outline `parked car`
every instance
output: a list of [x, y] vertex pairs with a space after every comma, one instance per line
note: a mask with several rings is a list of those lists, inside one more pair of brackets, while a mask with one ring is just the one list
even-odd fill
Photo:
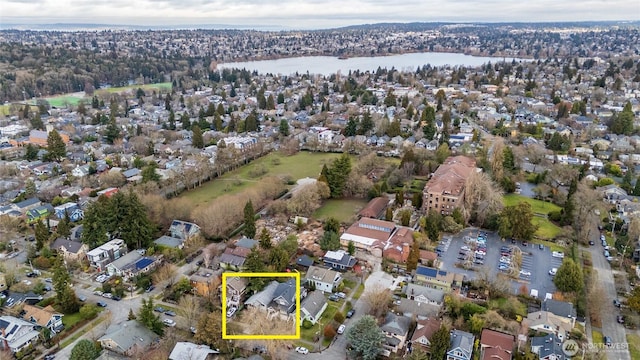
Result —
[[617, 318], [617, 322], [620, 324], [624, 324], [624, 316], [622, 315], [618, 315]]
[[549, 270], [549, 275], [555, 276], [557, 272], [557, 268], [551, 268], [553, 269]]
[[98, 301], [97, 304], [100, 307], [107, 307], [107, 304], [106, 303], [102, 301]]
[[295, 351], [301, 354], [306, 354], [304, 355], [308, 354], [309, 350], [304, 347], [296, 347]]
[[525, 276], [531, 276], [531, 272], [529, 271], [524, 270], [520, 270], [520, 275]]
[[540, 250], [544, 250], [545, 248], [543, 244], [539, 244], [538, 247]]
[[93, 294], [98, 296], [102, 296], [103, 292], [98, 290], [97, 290], [93, 292]]
[[158, 306], [154, 308], [154, 311], [162, 313], [166, 312], [164, 311], [166, 310], [162, 307]]
[[55, 355], [47, 355], [42, 359], [47, 360], [53, 360], [55, 359]]
[[337, 292], [339, 293], [335, 293], [335, 295], [342, 299], [345, 299], [346, 298], [346, 294], [342, 292]]
[[30, 272], [25, 275], [30, 278], [34, 278], [38, 276], [38, 274], [34, 272]]
[[337, 334], [343, 334], [346, 328], [346, 327], [343, 323], [342, 326], [341, 324], [337, 330]]
[[172, 316], [172, 317], [177, 315], [176, 314], [174, 311], [172, 311], [168, 310], [164, 312], [165, 315]]
[[590, 247], [591, 246], [595, 245], [595, 242], [591, 240], [589, 242]]
[[612, 345], [612, 341], [610, 337], [608, 336], [604, 336], [603, 341], [606, 346], [610, 346]]
[[165, 326], [174, 327], [176, 326], [176, 322], [174, 320], [170, 319], [165, 319], [164, 318], [163, 323]]
[[346, 315], [346, 318], [351, 318], [355, 313], [355, 309], [352, 309], [348, 311]]
[[78, 297], [78, 300], [81, 302], [85, 302], [87, 299], [87, 297], [82, 295]]
[[618, 307], [619, 308], [621, 307], [621, 303], [619, 299], [614, 299], [613, 302], [614, 306]]
[[329, 296], [329, 300], [332, 301], [339, 301], [339, 299], [337, 295], [333, 294]]
[[554, 251], [553, 253], [552, 251], [552, 256], [558, 258], [564, 258], [565, 254], [562, 252]]
[[237, 309], [234, 307], [232, 307], [227, 310], [227, 317], [232, 317], [235, 313]]
[[107, 292], [108, 293], [103, 293], [102, 296], [109, 299], [112, 299], [113, 295], [112, 294]]
[[121, 299], [121, 297], [116, 295], [113, 295], [111, 299], [115, 301], [120, 301]]
[[155, 286], [151, 285], [146, 289], [147, 294], [148, 293], [154, 290], [155, 288]]

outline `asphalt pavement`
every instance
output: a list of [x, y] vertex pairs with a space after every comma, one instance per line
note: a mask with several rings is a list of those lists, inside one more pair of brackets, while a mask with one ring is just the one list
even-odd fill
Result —
[[[626, 331], [623, 325], [617, 323], [616, 316], [620, 314], [620, 310], [613, 305], [613, 300], [617, 298], [617, 294], [612, 270], [609, 263], [604, 256], [603, 251], [599, 237], [601, 233], [594, 227], [591, 236], [596, 245], [588, 247], [591, 254], [594, 273], [597, 277], [595, 280], [602, 288], [607, 297], [600, 309], [600, 313], [602, 326], [601, 331], [603, 336], [609, 336], [614, 346], [603, 351], [609, 360], [631, 360], [630, 353], [626, 349], [627, 342], [626, 337]], [[594, 344], [601, 349], [601, 344]]]

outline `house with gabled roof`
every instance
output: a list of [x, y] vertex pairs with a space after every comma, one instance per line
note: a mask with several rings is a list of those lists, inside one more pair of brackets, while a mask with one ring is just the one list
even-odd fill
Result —
[[445, 291], [449, 291], [453, 288], [456, 288], [461, 286], [464, 279], [464, 275], [445, 271], [434, 268], [421, 265], [418, 265], [415, 271], [414, 282], [422, 284], [429, 287]]
[[42, 205], [41, 201], [36, 197], [32, 197], [32, 198], [27, 199], [14, 204], [14, 207], [23, 214], [25, 214], [30, 210], [36, 208], [41, 205]]
[[154, 244], [163, 247], [181, 249], [184, 247], [184, 240], [180, 238], [175, 237], [171, 236], [163, 235], [155, 240], [154, 239]]
[[13, 354], [37, 342], [40, 334], [35, 324], [12, 316], [8, 316], [0, 316], [0, 349], [11, 351]]
[[199, 234], [201, 230], [199, 226], [193, 223], [175, 219], [171, 224], [169, 230], [171, 237], [186, 240], [190, 238]]
[[342, 277], [340, 273], [333, 270], [312, 265], [309, 268], [305, 276], [306, 283], [312, 286], [317, 290], [323, 293], [326, 292], [333, 292], [339, 285], [342, 280]]
[[267, 308], [273, 299], [275, 291], [279, 284], [276, 280], [272, 281], [260, 291], [252, 295], [245, 303], [246, 305], [258, 308], [267, 311]]
[[60, 332], [64, 327], [62, 320], [63, 314], [56, 312], [54, 308], [50, 305], [44, 308], [28, 304], [23, 306], [23, 314], [22, 318], [25, 320], [36, 324], [42, 327], [47, 328], [54, 334]]
[[272, 301], [268, 307], [269, 312], [277, 314], [284, 318], [289, 318], [294, 314], [296, 303], [296, 280], [293, 277], [285, 282], [279, 283], [274, 292]]
[[438, 289], [420, 285], [412, 283], [408, 283], [406, 287], [405, 292], [407, 299], [413, 300], [422, 303], [441, 306], [443, 304], [445, 292]]
[[136, 320], [130, 320], [120, 324], [114, 324], [109, 327], [104, 335], [97, 340], [103, 349], [112, 351], [122, 355], [131, 356], [142, 352], [149, 348], [152, 344], [157, 342], [159, 339], [157, 335]]
[[539, 360], [563, 360], [567, 359], [566, 355], [563, 350], [562, 341], [552, 334], [536, 337], [531, 337], [531, 353], [538, 355]]
[[240, 307], [242, 299], [246, 292], [247, 286], [247, 278], [243, 277], [228, 277], [226, 281], [226, 291], [227, 307]]
[[511, 360], [513, 356], [513, 352], [515, 347], [515, 338], [513, 335], [489, 329], [483, 329], [480, 341], [480, 360]]
[[367, 218], [361, 218], [349, 227], [340, 237], [341, 246], [347, 247], [349, 242], [353, 242], [356, 248], [366, 251], [378, 257], [382, 257], [382, 249], [389, 238], [394, 231], [396, 227], [395, 223], [389, 221]]
[[341, 271], [348, 270], [354, 267], [358, 260], [345, 251], [341, 249], [336, 251], [327, 251], [323, 257], [324, 265], [330, 267], [335, 270]]
[[455, 329], [450, 332], [450, 345], [449, 349], [446, 354], [446, 360], [471, 360], [474, 346], [475, 337], [470, 333]]
[[412, 349], [414, 350], [419, 347], [426, 353], [429, 354], [431, 345], [431, 339], [435, 332], [439, 330], [442, 324], [441, 320], [429, 318], [430, 319], [417, 320], [416, 327], [413, 334], [411, 339]]
[[320, 319], [323, 313], [327, 307], [327, 301], [325, 297], [322, 292], [316, 290], [311, 292], [301, 301], [301, 319], [300, 324], [302, 327], [302, 321], [307, 320], [314, 324]]
[[177, 342], [169, 356], [169, 360], [204, 360], [213, 359], [212, 354], [219, 354], [219, 351], [216, 349], [212, 349], [206, 345], [196, 344], [189, 342]]
[[389, 312], [386, 316], [383, 324], [380, 328], [385, 336], [382, 344], [384, 349], [392, 353], [395, 353], [403, 348], [406, 341], [411, 321], [411, 319], [407, 317]]
[[385, 197], [377, 197], [370, 200], [368, 204], [361, 210], [358, 213], [358, 217], [362, 218], [363, 217], [377, 219], [381, 217], [386, 209], [389, 203], [389, 199]]
[[80, 261], [86, 258], [86, 254], [89, 249], [87, 245], [76, 239], [71, 240], [63, 238], [57, 238], [50, 247], [52, 250], [56, 250], [60, 254], [62, 255], [65, 261]]

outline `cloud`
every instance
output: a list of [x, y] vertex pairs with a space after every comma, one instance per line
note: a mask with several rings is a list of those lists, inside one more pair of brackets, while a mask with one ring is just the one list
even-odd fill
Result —
[[599, 0], [541, 0], [524, 2], [509, 0], [446, 0], [442, 1], [428, 0], [409, 0], [401, 2], [392, 0], [209, 0], [0, 0], [0, 7], [3, 13], [0, 22], [6, 22], [13, 17], [41, 23], [46, 19], [54, 19], [58, 22], [104, 23], [154, 25], [218, 24], [253, 25], [278, 25], [302, 28], [323, 28], [363, 23], [429, 21], [472, 21], [481, 22], [504, 21], [527, 22], [607, 20], [637, 20], [640, 16], [640, 2], [624, 0], [603, 1]]

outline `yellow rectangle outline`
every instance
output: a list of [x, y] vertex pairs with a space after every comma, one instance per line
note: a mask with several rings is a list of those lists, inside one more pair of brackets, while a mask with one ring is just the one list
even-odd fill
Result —
[[[222, 274], [222, 300], [222, 339], [231, 340], [296, 340], [301, 338], [299, 321], [301, 315], [300, 302], [301, 297], [300, 278], [300, 272], [282, 273], [277, 272], [261, 273], [246, 273], [224, 272]], [[296, 333], [292, 335], [228, 335], [226, 330], [227, 326], [226, 322], [227, 318], [226, 314], [227, 310], [226, 302], [227, 298], [226, 289], [227, 277], [293, 277], [296, 281], [296, 304], [295, 325]]]

